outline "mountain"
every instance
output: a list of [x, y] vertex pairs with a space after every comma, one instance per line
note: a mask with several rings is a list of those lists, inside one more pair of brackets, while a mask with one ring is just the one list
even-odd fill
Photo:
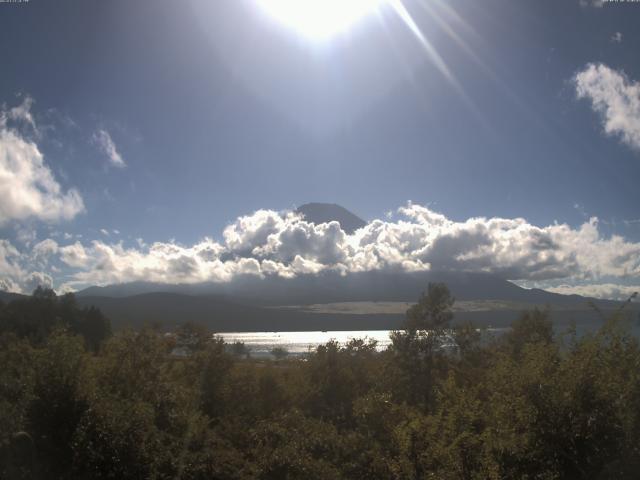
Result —
[[308, 331], [331, 330], [359, 330], [401, 328], [403, 315], [393, 314], [356, 315], [337, 315], [330, 313], [315, 314], [296, 309], [261, 307], [240, 302], [220, 296], [199, 296], [162, 292], [158, 292], [119, 298], [82, 296], [77, 299], [81, 306], [96, 306], [110, 319], [115, 329], [127, 327], [137, 328], [146, 325], [159, 325], [162, 329], [171, 331], [178, 325], [188, 322], [198, 322], [217, 332], [264, 331]]
[[[114, 327], [139, 326], [145, 323], [161, 323], [166, 330], [186, 321], [201, 322], [214, 331], [280, 331], [392, 329], [401, 327], [408, 304], [415, 303], [430, 282], [446, 282], [457, 301], [455, 322], [471, 321], [482, 326], [505, 326], [510, 324], [522, 310], [547, 305], [552, 307], [552, 320], [563, 325], [569, 320], [599, 322], [598, 314], [587, 305], [590, 299], [576, 295], [563, 295], [536, 289], [528, 290], [494, 275], [483, 273], [455, 272], [389, 272], [375, 271], [342, 275], [330, 272], [317, 275], [305, 275], [294, 278], [243, 276], [226, 283], [214, 283], [166, 285], [144, 282], [90, 288], [77, 293], [79, 304], [97, 306], [113, 321]], [[619, 302], [596, 300], [603, 312], [619, 307]]]
[[307, 203], [297, 208], [296, 212], [303, 215], [306, 221], [316, 224], [327, 223], [332, 221], [336, 221], [340, 223], [341, 227], [346, 233], [351, 234], [360, 228], [365, 226], [366, 222], [348, 210], [338, 205], [326, 203]]
[[99, 287], [91, 287], [77, 293], [77, 297], [124, 297], [159, 292], [196, 296], [217, 295], [235, 299], [239, 303], [262, 306], [301, 305], [343, 302], [415, 302], [430, 282], [445, 282], [457, 300], [498, 300], [534, 304], [554, 304], [558, 305], [585, 304], [589, 299], [576, 295], [563, 295], [536, 289], [527, 290], [495, 275], [483, 273], [455, 272], [394, 272], [372, 271], [342, 275], [328, 271], [317, 275], [302, 275], [295, 278], [240, 276], [226, 283], [177, 284], [170, 285], [147, 282], [137, 282]]
[[[590, 299], [576, 295], [562, 295], [537, 289], [524, 289], [498, 276], [485, 273], [457, 272], [437, 272], [372, 271], [343, 274], [328, 271], [317, 275], [301, 275], [294, 278], [238, 276], [226, 283], [174, 284], [170, 285], [150, 282], [136, 282], [98, 287], [91, 287], [77, 293], [80, 304], [99, 306], [118, 326], [160, 322], [167, 327], [187, 321], [199, 321], [218, 331], [336, 330], [390, 328], [398, 328], [402, 322], [407, 303], [415, 303], [430, 282], [445, 282], [461, 307], [456, 313], [456, 319], [478, 321], [486, 325], [507, 324], [517, 316], [518, 311], [537, 305], [551, 305], [564, 319], [576, 313], [577, 319], [594, 314], [587, 306]], [[345, 232], [351, 233], [366, 225], [365, 221], [339, 205], [323, 203], [307, 203], [296, 210], [308, 221], [316, 224], [338, 221]], [[597, 300], [598, 305], [604, 309], [616, 308], [620, 303]]]
[[[456, 299], [454, 322], [471, 321], [480, 326], [508, 326], [522, 310], [538, 306], [551, 305], [553, 321], [561, 325], [572, 319], [579, 323], [600, 321], [599, 315], [588, 306], [590, 299], [575, 295], [562, 295], [539, 290], [527, 290], [493, 275], [477, 273], [429, 272], [363, 272], [343, 276], [333, 273], [285, 279], [278, 277], [258, 278], [251, 276], [237, 278], [229, 283], [186, 285], [166, 285], [144, 282], [89, 288], [76, 294], [79, 305], [99, 307], [113, 323], [114, 328], [139, 327], [145, 324], [158, 324], [168, 331], [187, 321], [202, 323], [216, 332], [249, 331], [368, 330], [401, 328], [407, 306], [415, 303], [430, 281], [446, 282]], [[619, 302], [597, 300], [599, 307], [606, 312], [618, 307]], [[23, 296], [0, 292], [0, 299], [6, 302]]]
[[[146, 324], [158, 326], [169, 332], [185, 322], [197, 322], [216, 332], [269, 331], [329, 331], [346, 330], [351, 331], [397, 329], [402, 328], [408, 303], [398, 302], [363, 302], [339, 303], [305, 306], [263, 306], [247, 303], [242, 299], [209, 295], [199, 296], [162, 292], [124, 297], [78, 297], [78, 303], [83, 306], [96, 306], [110, 319], [115, 330], [126, 327], [138, 328]], [[455, 306], [454, 324], [472, 322], [479, 327], [507, 327], [523, 310], [533, 308], [533, 303], [499, 302], [487, 300], [474, 302], [460, 301]], [[569, 322], [575, 321], [577, 325], [600, 325], [601, 315], [583, 303], [584, 304], [552, 305], [551, 319], [561, 329], [569, 326]], [[613, 310], [612, 305], [600, 304], [601, 310], [606, 314]]]

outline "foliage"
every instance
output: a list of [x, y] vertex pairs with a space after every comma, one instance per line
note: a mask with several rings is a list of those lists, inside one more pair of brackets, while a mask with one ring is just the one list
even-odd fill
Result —
[[[640, 469], [640, 346], [629, 330], [624, 308], [605, 321], [599, 330], [578, 337], [575, 331], [558, 338], [547, 310], [524, 311], [507, 334], [487, 341], [473, 325], [450, 326], [453, 301], [444, 285], [434, 284], [408, 312], [406, 330], [392, 333], [392, 345], [381, 353], [374, 342], [359, 338], [343, 346], [333, 341], [321, 345], [302, 359], [291, 355], [276, 361], [247, 358], [238, 346], [228, 346], [197, 325], [188, 325], [171, 338], [154, 329], [120, 331], [98, 345], [88, 341], [92, 334], [77, 328], [83, 314], [72, 299], [41, 291], [32, 301], [2, 306], [0, 316], [4, 332], [0, 340], [0, 479], [26, 478], [212, 479], [632, 479]], [[176, 344], [189, 345], [189, 356], [171, 355]]]
[[289, 355], [289, 353], [285, 348], [281, 347], [274, 347], [270, 352], [273, 357], [277, 360], [281, 360], [285, 358]]
[[239, 357], [243, 357], [249, 358], [250, 356], [250, 348], [246, 346], [244, 342], [240, 341], [237, 341], [232, 344], [231, 345], [231, 351], [235, 356]]
[[41, 345], [45, 343], [48, 337], [55, 328], [64, 328], [75, 334], [82, 336], [89, 349], [96, 352], [104, 341], [111, 335], [111, 323], [98, 308], [92, 307], [80, 308], [73, 294], [69, 293], [58, 297], [53, 290], [38, 287], [31, 296], [19, 300], [15, 300], [4, 306], [0, 304], [0, 333], [12, 333], [21, 338], [26, 338], [34, 345]]

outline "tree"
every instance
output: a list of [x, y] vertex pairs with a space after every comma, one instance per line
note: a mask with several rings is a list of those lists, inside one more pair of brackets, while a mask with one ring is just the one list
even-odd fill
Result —
[[92, 306], [83, 310], [80, 319], [75, 328], [76, 332], [84, 337], [87, 347], [94, 352], [97, 352], [106, 339], [111, 336], [111, 325], [109, 319], [97, 308]]
[[453, 316], [452, 308], [454, 304], [455, 300], [451, 295], [447, 286], [443, 283], [429, 283], [427, 291], [423, 292], [417, 304], [409, 308], [406, 313], [405, 329], [409, 331], [430, 330], [441, 330], [449, 327]]
[[429, 283], [427, 290], [423, 292], [417, 304], [411, 307], [407, 311], [404, 331], [392, 332], [390, 349], [393, 355], [393, 360], [388, 366], [389, 370], [387, 374], [393, 384], [392, 390], [397, 399], [405, 400], [412, 405], [419, 405], [428, 410], [434, 406], [434, 386], [436, 370], [443, 361], [439, 357], [442, 343], [453, 316], [452, 308], [455, 301], [445, 283]]
[[86, 362], [84, 345], [80, 337], [70, 336], [63, 331], [57, 329], [49, 338], [44, 349], [40, 350], [36, 359], [36, 366], [33, 396], [27, 411], [27, 429], [33, 436], [38, 454], [38, 459], [53, 478], [59, 478], [70, 468], [72, 460], [71, 441], [78, 424], [88, 406], [82, 390], [82, 380]]
[[504, 338], [505, 342], [509, 345], [514, 355], [518, 356], [521, 352], [525, 345], [538, 343], [547, 344], [551, 344], [553, 340], [553, 328], [550, 316], [550, 312], [548, 309], [542, 310], [536, 307], [534, 309], [523, 312], [519, 318], [513, 322], [511, 331], [505, 334]]
[[11, 332], [22, 338], [27, 338], [32, 344], [37, 346], [45, 344], [48, 337], [55, 328], [67, 329], [71, 333], [81, 335], [84, 339], [87, 347], [96, 352], [107, 337], [111, 336], [111, 326], [110, 321], [96, 306], [82, 309], [78, 305], [75, 296], [71, 293], [58, 297], [53, 290], [38, 287], [30, 297], [13, 301], [2, 310], [0, 316], [0, 332]]
[[207, 347], [196, 355], [194, 362], [200, 374], [200, 383], [199, 400], [201, 411], [210, 417], [215, 418], [223, 415], [225, 411], [225, 407], [223, 387], [228, 375], [234, 364], [233, 358], [225, 352], [225, 344], [222, 339], [216, 338], [207, 345]]
[[289, 353], [285, 348], [281, 347], [274, 347], [270, 352], [273, 357], [277, 360], [281, 360], [285, 358], [289, 355]]
[[207, 328], [207, 327], [199, 323], [188, 321], [178, 327], [176, 331], [176, 346], [187, 349], [189, 352], [193, 353], [204, 350], [211, 339], [211, 334]]
[[246, 346], [244, 342], [240, 341], [235, 341], [231, 346], [231, 350], [234, 356], [238, 357], [242, 357], [244, 356], [247, 358], [251, 357], [250, 356], [250, 349]]

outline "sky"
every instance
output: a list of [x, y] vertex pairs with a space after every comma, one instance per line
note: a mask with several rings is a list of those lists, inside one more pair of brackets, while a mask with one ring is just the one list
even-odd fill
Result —
[[[0, 194], [0, 289], [28, 292], [40, 284], [63, 291], [136, 280], [167, 282], [227, 281], [237, 274], [297, 276], [331, 270], [347, 272], [377, 269], [449, 269], [493, 272], [525, 286], [619, 299], [640, 288], [640, 30], [640, 3], [591, 0], [450, 0], [374, 0], [369, 9], [352, 22], [331, 23], [338, 31], [319, 30], [317, 19], [337, 15], [322, 8], [346, 2], [262, 0], [140, 0], [31, 0], [18, 3], [0, 3]], [[307, 201], [338, 203], [370, 223], [350, 236], [334, 224], [312, 225], [289, 212]], [[296, 23], [273, 12], [273, 4], [288, 4], [283, 15], [298, 14]], [[290, 10], [303, 3], [311, 13]]]

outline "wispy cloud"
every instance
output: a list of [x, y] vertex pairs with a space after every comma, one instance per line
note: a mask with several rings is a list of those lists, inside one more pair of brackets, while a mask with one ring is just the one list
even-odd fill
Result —
[[93, 136], [93, 141], [107, 157], [110, 165], [119, 168], [123, 168], [127, 166], [121, 154], [118, 150], [109, 132], [104, 129], [98, 129]]
[[32, 115], [31, 111], [34, 101], [32, 97], [27, 95], [23, 100], [21, 104], [11, 108], [7, 113], [7, 117], [14, 121], [18, 122], [22, 122], [30, 126], [33, 130], [37, 132], [37, 127], [34, 119]]
[[613, 43], [622, 43], [623, 37], [622, 33], [620, 32], [615, 32], [611, 37], [610, 41]]
[[624, 73], [613, 69], [603, 64], [588, 64], [586, 68], [575, 75], [574, 80], [578, 98], [585, 98], [591, 101], [592, 109], [601, 115], [604, 132], [609, 135], [620, 137], [621, 141], [632, 148], [640, 150], [640, 83], [628, 79]]
[[579, 0], [579, 2], [580, 6], [585, 7], [591, 7], [600, 8], [604, 6], [605, 0]]

